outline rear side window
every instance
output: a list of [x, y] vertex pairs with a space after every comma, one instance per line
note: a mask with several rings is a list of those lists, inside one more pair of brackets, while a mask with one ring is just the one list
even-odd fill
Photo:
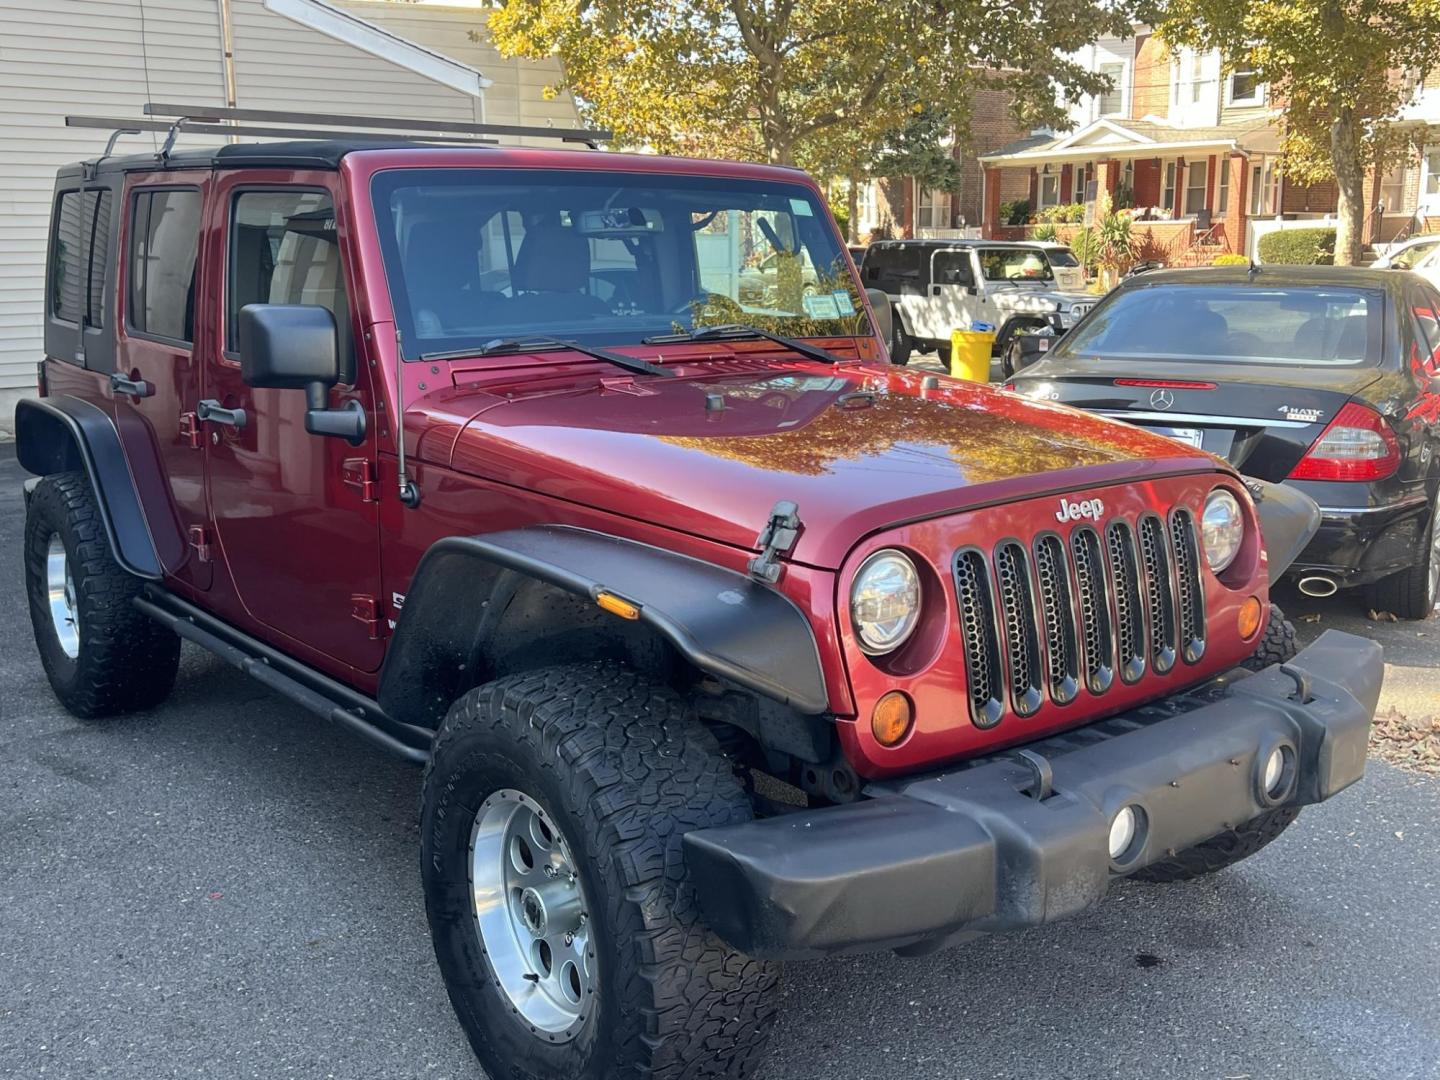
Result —
[[920, 249], [905, 245], [872, 245], [867, 251], [863, 266], [863, 276], [866, 284], [890, 292], [898, 292], [901, 282], [912, 284], [920, 281], [924, 254]]
[[135, 194], [130, 237], [127, 319], [134, 332], [190, 343], [193, 339], [194, 288], [200, 224], [201, 194], [194, 190], [141, 190]]
[[62, 192], [57, 201], [51, 240], [52, 252], [48, 287], [50, 316], [64, 322], [95, 327], [104, 327], [104, 293], [109, 243], [111, 191], [105, 190], [75, 191]]
[[333, 203], [327, 193], [301, 190], [244, 191], [236, 196], [233, 207], [229, 256], [230, 274], [227, 313], [227, 349], [235, 350], [239, 311], [248, 304], [261, 303], [321, 305], [335, 314], [341, 348], [342, 366], [348, 363], [349, 319]]

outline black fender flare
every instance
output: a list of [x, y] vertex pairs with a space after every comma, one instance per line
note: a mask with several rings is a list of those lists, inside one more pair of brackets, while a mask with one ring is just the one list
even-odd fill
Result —
[[1321, 510], [1313, 499], [1292, 487], [1247, 477], [1244, 482], [1251, 493], [1260, 522], [1263, 543], [1267, 556], [1269, 580], [1273, 584], [1288, 570], [1320, 528], [1322, 520]]
[[95, 496], [112, 554], [123, 569], [144, 579], [158, 580], [163, 576], [161, 563], [127, 463], [118, 431], [111, 417], [95, 404], [66, 394], [42, 399], [23, 399], [17, 405], [15, 419], [18, 463], [30, 473], [40, 477], [60, 472], [85, 471]]
[[638, 606], [638, 618], [668, 640], [681, 656], [697, 667], [809, 715], [826, 712], [828, 701], [818, 647], [807, 619], [789, 598], [740, 573], [645, 544], [571, 526], [539, 525], [487, 534], [444, 538], [429, 546], [411, 581], [381, 673], [378, 701], [388, 715], [413, 717], [412, 722], [432, 727], [469, 683], [454, 658], [476, 655], [499, 612], [487, 613], [476, 600], [487, 598], [500, 574], [509, 570], [594, 601], [603, 591]]

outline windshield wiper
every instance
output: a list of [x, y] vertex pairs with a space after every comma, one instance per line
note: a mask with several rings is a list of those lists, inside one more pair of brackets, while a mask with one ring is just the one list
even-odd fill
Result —
[[663, 366], [630, 356], [579, 344], [574, 341], [546, 338], [505, 339], [500, 337], [476, 348], [424, 353], [418, 358], [423, 361], [445, 360], [500, 355], [519, 352], [564, 350], [575, 351], [593, 358], [608, 362], [636, 373], [665, 377], [675, 377], [678, 373]]
[[753, 337], [773, 342], [809, 358], [824, 363], [837, 364], [847, 361], [822, 348], [745, 324], [721, 324], [690, 331], [646, 338], [643, 344], [662, 344], [713, 339]]

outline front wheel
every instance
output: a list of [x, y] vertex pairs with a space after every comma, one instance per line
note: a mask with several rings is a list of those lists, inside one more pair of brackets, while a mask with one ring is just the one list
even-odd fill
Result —
[[592, 664], [522, 673], [472, 690], [455, 703], [441, 729], [425, 779], [422, 814], [422, 876], [436, 956], [458, 1017], [487, 1075], [552, 1080], [673, 1080], [695, 1076], [749, 1077], [757, 1066], [775, 1009], [776, 967], [732, 951], [705, 926], [683, 863], [682, 837], [695, 829], [747, 821], [752, 813], [742, 786], [711, 736], [673, 693], [615, 665]]

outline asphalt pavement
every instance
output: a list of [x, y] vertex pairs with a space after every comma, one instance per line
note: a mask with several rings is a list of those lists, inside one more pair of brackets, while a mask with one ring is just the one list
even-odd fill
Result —
[[[93, 724], [73, 720], [52, 699], [36, 656], [21, 588], [22, 476], [9, 447], [0, 446], [0, 1078], [455, 1078], [480, 1076], [451, 1012], [430, 952], [419, 886], [416, 821], [420, 774], [266, 692], [217, 660], [187, 647], [175, 696], [155, 712]], [[1244, 864], [1201, 882], [1163, 887], [1121, 882], [1098, 909], [1058, 925], [975, 943], [918, 961], [876, 955], [790, 965], [764, 1080], [946, 1080], [1004, 1078], [1159, 1080], [1402, 1080], [1440, 1075], [1440, 782], [1374, 761], [1363, 783], [1303, 816], [1282, 839]], [[1337, 624], [1385, 637], [1398, 676], [1425, 703], [1440, 665], [1440, 625], [1370, 624], [1347, 599], [1307, 603], [1306, 635]]]

